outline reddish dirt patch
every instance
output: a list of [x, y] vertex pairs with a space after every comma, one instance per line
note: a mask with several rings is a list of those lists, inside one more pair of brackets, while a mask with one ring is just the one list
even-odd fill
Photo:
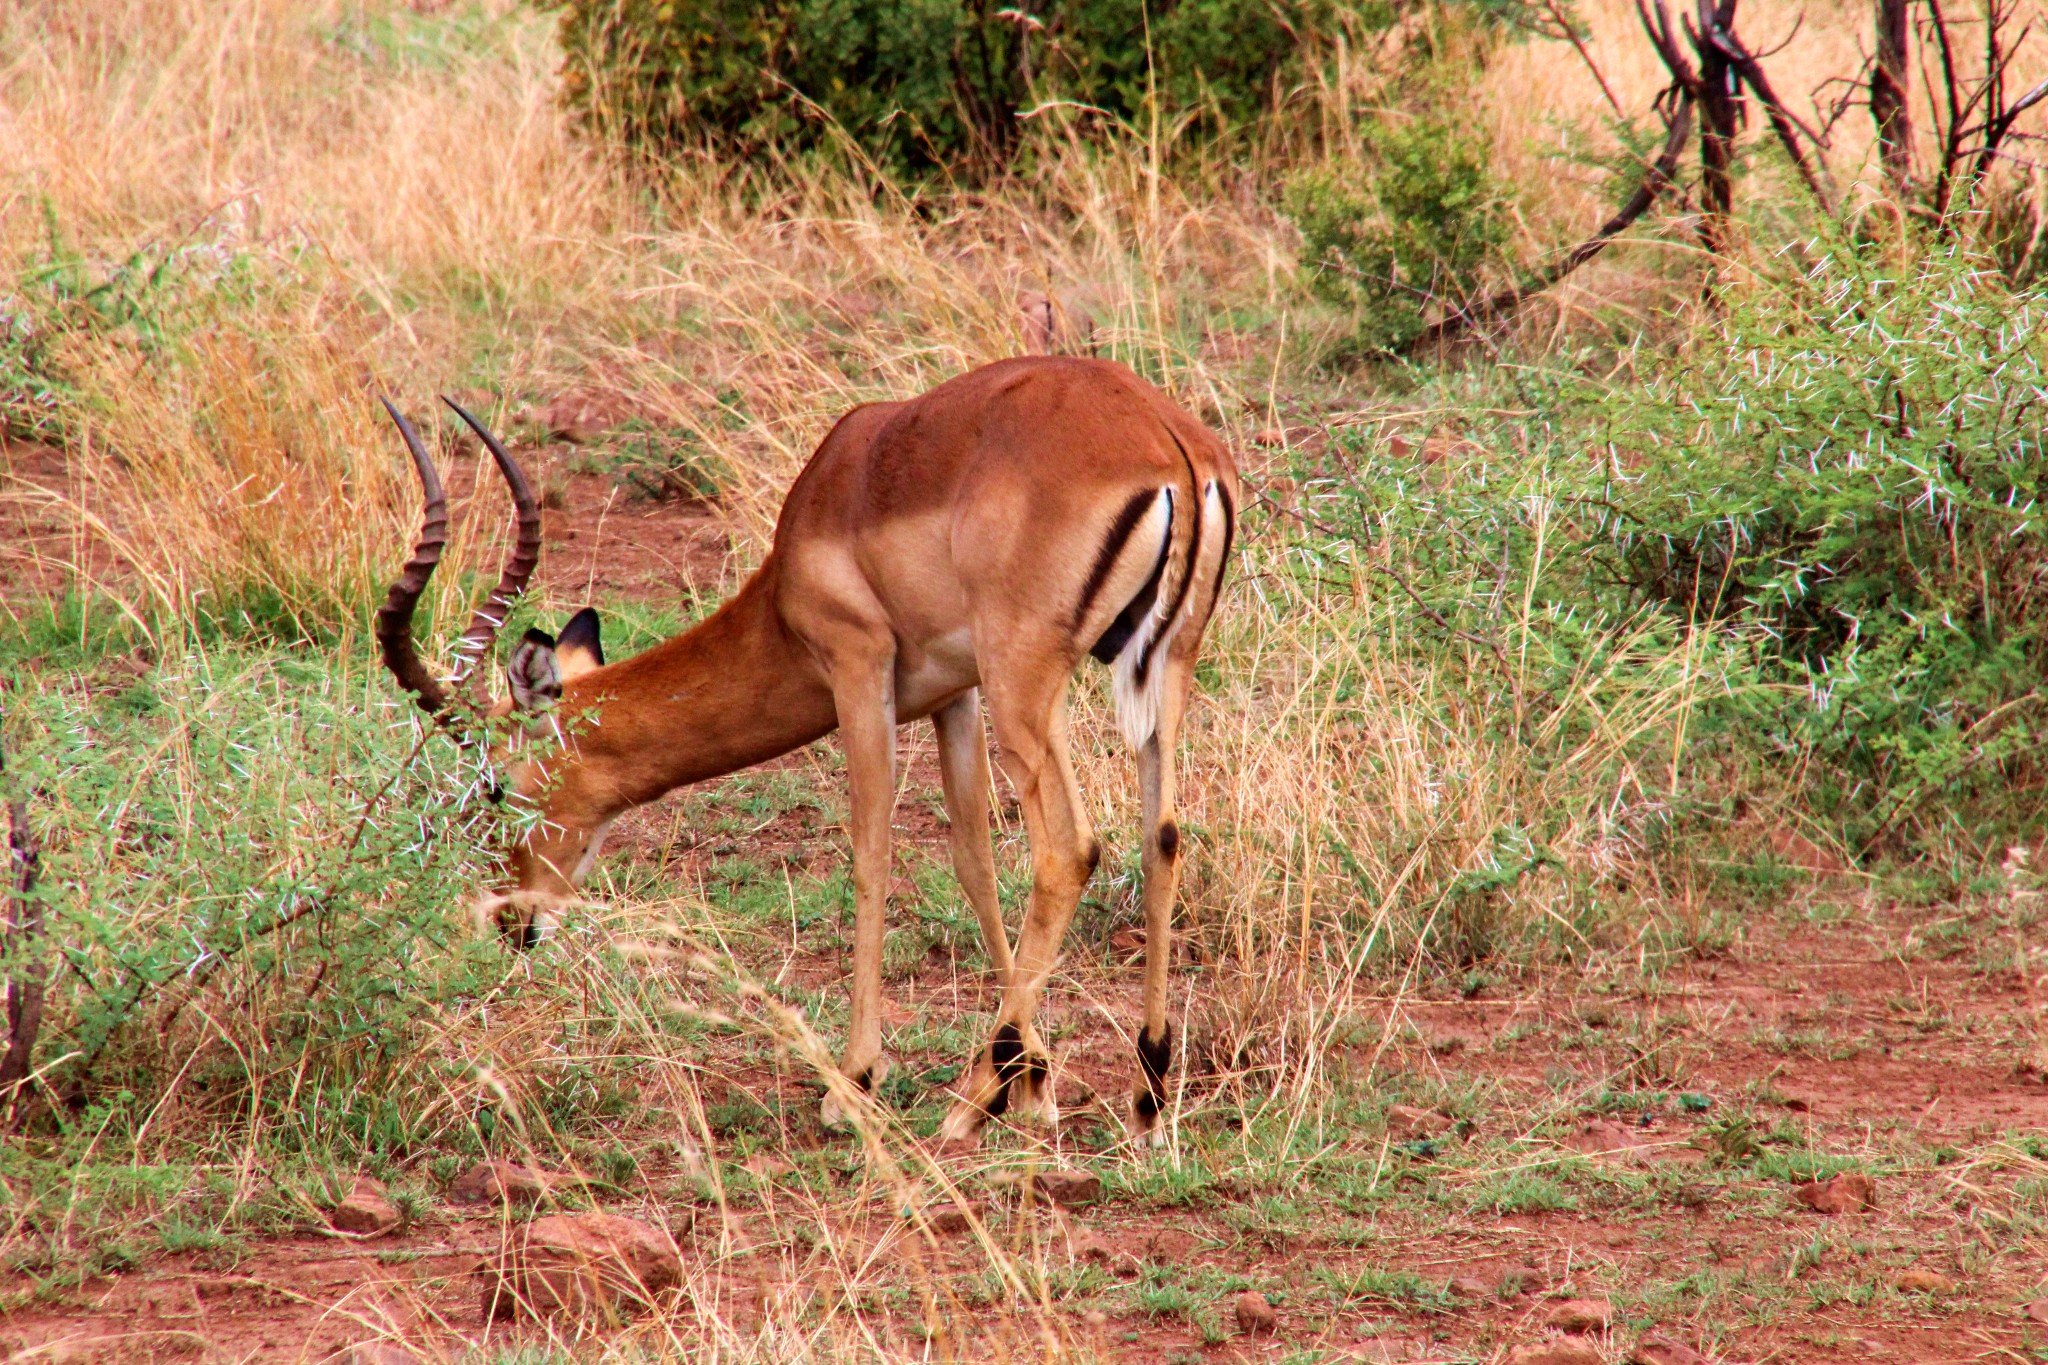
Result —
[[[1620, 1037], [1647, 1015], [1679, 1016], [1675, 1086], [1712, 1098], [1706, 1116], [1664, 1106], [1645, 1119], [1624, 1115], [1632, 1142], [1588, 1159], [1651, 1176], [1662, 1195], [1622, 1207], [1489, 1215], [1392, 1201], [1367, 1218], [1312, 1217], [1261, 1229], [1232, 1190], [1184, 1209], [1115, 1200], [1062, 1215], [1018, 1206], [1016, 1192], [996, 1189], [978, 1212], [1009, 1246], [1038, 1244], [1047, 1263], [1099, 1264], [1115, 1283], [1133, 1284], [1163, 1265], [1277, 1285], [1278, 1332], [1252, 1339], [1228, 1337], [1205, 1347], [1195, 1323], [1127, 1309], [1096, 1324], [1074, 1315], [1065, 1326], [1107, 1358], [1152, 1361], [1273, 1356], [1313, 1347], [1359, 1361], [1490, 1359], [1500, 1347], [1540, 1339], [1559, 1298], [1612, 1297], [1618, 1325], [1589, 1337], [1609, 1362], [1621, 1360], [1646, 1315], [1662, 1330], [1731, 1361], [1947, 1361], [2022, 1350], [2045, 1335], [2021, 1316], [2043, 1270], [2029, 1238], [2001, 1247], [1972, 1219], [1975, 1208], [2011, 1213], [2011, 1195], [1989, 1170], [1945, 1167], [1934, 1152], [1981, 1149], [1992, 1135], [2048, 1132], [2048, 1089], [2015, 1064], [2034, 1021], [2018, 984], [1959, 960], [1896, 959], [1907, 916], [1875, 910], [1824, 930], [1765, 921], [1721, 961], [1691, 963], [1648, 990], [1561, 977], [1497, 999], [1385, 999], [1385, 1018], [1413, 1026], [1378, 1055], [1382, 1069], [1497, 1080], [1502, 1097], [1480, 1124], [1540, 1124], [1562, 1088], [1616, 1074], [1637, 1050]], [[469, 1270], [493, 1239], [502, 1214], [440, 1208], [412, 1232], [364, 1246], [310, 1234], [267, 1242], [229, 1271], [170, 1256], [13, 1315], [4, 1330], [14, 1345], [92, 1338], [91, 1358], [319, 1359], [329, 1350], [385, 1332], [450, 1348], [539, 1329], [480, 1325]], [[1738, 1110], [1760, 1125], [1791, 1122], [1816, 1152], [1870, 1152], [1872, 1132], [1885, 1132], [1876, 1209], [1829, 1218], [1794, 1205], [1790, 1182], [1686, 1185], [1712, 1171], [1710, 1123]], [[741, 1328], [802, 1278], [773, 1216], [672, 1206], [644, 1191], [615, 1207], [677, 1230], [696, 1296], [711, 1295]], [[1117, 1026], [1132, 1006], [1129, 972], [1081, 964], [1048, 1004], [1060, 1038], [1065, 1130], [1078, 1134], [1113, 1117], [1131, 1064]], [[1492, 1285], [1522, 1267], [1536, 1270], [1537, 1292], [1427, 1307], [1381, 1302], [1312, 1306], [1308, 1289], [1334, 1273], [1406, 1272], [1435, 1287], [1458, 1275]], [[940, 963], [892, 994], [914, 1014], [947, 1015], [979, 991]], [[839, 1246], [885, 1254], [909, 1233], [888, 1208], [834, 1213]], [[971, 1272], [983, 1257], [972, 1235], [943, 1233], [928, 1259], [931, 1273]], [[1889, 1287], [1912, 1265], [1956, 1281], [1954, 1295], [1896, 1295]], [[1644, 1298], [1689, 1276], [1721, 1285], [1700, 1299]], [[1902, 1012], [1901, 1001], [1940, 1000], [1941, 1028]], [[1531, 1161], [1571, 1150], [1569, 1136], [1528, 1140]], [[798, 970], [830, 980], [839, 964], [805, 960]], [[1378, 1149], [1378, 1133], [1351, 1133], [1337, 1141]], [[1413, 1168], [1455, 1189], [1467, 1175]], [[939, 831], [910, 827], [904, 838], [929, 843]], [[1868, 1303], [1842, 1290], [1877, 1285]]]

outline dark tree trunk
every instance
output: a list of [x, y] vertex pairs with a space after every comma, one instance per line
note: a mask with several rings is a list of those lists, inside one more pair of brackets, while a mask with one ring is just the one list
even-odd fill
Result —
[[1701, 120], [1701, 195], [1703, 243], [1717, 256], [1727, 252], [1732, 200], [1732, 161], [1741, 112], [1737, 85], [1729, 58], [1714, 37], [1733, 28], [1737, 0], [1699, 0], [1699, 30], [1691, 35], [1699, 63], [1699, 97]]
[[1869, 85], [1869, 106], [1876, 128], [1882, 169], [1896, 196], [1906, 199], [1912, 178], [1911, 122], [1908, 95], [1909, 0], [1875, 0], [1876, 50]]

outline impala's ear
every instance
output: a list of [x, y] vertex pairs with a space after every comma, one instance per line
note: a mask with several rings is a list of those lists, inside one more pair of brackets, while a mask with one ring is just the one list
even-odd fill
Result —
[[600, 636], [600, 619], [594, 608], [586, 607], [575, 614], [561, 632], [556, 645], [556, 658], [561, 681], [565, 683], [603, 666], [605, 662]]
[[562, 679], [555, 638], [537, 629], [529, 629], [506, 665], [514, 712], [533, 712], [545, 710], [553, 705], [561, 695]]

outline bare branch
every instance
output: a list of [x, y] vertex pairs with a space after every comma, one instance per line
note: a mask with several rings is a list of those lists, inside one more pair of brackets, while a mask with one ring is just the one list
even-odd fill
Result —
[[1839, 201], [1824, 163], [1817, 158], [1810, 162], [1800, 144], [1799, 135], [1803, 135], [1818, 150], [1825, 150], [1825, 140], [1788, 110], [1773, 89], [1757, 57], [1749, 52], [1732, 31], [1717, 30], [1710, 36], [1714, 46], [1724, 54], [1743, 82], [1756, 93], [1779, 140], [1801, 178], [1826, 214], [1835, 215]]
[[7, 1050], [0, 1057], [0, 1094], [11, 1092], [11, 1101], [17, 1110], [23, 1082], [30, 1075], [31, 1055], [40, 1030], [43, 1011], [46, 967], [40, 960], [28, 960], [43, 929], [41, 903], [35, 896], [40, 864], [40, 850], [29, 823], [26, 800], [8, 802], [8, 878], [4, 891], [0, 891], [0, 959], [20, 964], [6, 985]]
[[1690, 94], [1681, 90], [1661, 153], [1646, 169], [1633, 194], [1599, 230], [1532, 280], [1496, 293], [1440, 318], [1405, 349], [1412, 355], [1453, 339], [1475, 326], [1509, 315], [1530, 298], [1548, 289], [1601, 252], [1613, 240], [1634, 224], [1669, 186], [1692, 129], [1693, 100]]
[[1625, 117], [1623, 109], [1604, 76], [1585, 45], [1577, 26], [1565, 12], [1558, 0], [1543, 0], [1545, 9], [1567, 39], [1573, 46], [1598, 85], [1604, 97], [1617, 116]]

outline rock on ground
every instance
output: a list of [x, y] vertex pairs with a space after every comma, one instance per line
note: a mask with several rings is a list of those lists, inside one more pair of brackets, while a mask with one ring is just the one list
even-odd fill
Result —
[[1571, 1299], [1553, 1305], [1546, 1313], [1544, 1319], [1548, 1326], [1570, 1333], [1586, 1333], [1604, 1331], [1612, 1324], [1612, 1306], [1603, 1299]]
[[551, 1188], [549, 1175], [509, 1161], [493, 1159], [480, 1162], [455, 1180], [449, 1188], [449, 1197], [453, 1202], [466, 1204], [501, 1203], [528, 1205], [538, 1202]]
[[1505, 1365], [1605, 1365], [1600, 1353], [1590, 1345], [1573, 1341], [1553, 1341], [1513, 1348], [1508, 1355]]
[[1041, 1171], [1034, 1175], [1033, 1186], [1037, 1193], [1058, 1205], [1072, 1207], [1095, 1202], [1101, 1195], [1101, 1178], [1094, 1173], [1083, 1171]]
[[337, 1204], [329, 1215], [332, 1226], [341, 1231], [364, 1236], [377, 1236], [394, 1230], [400, 1222], [399, 1211], [388, 1201], [386, 1188], [380, 1181], [359, 1175], [349, 1195]]
[[1902, 1292], [1915, 1292], [1944, 1294], [1954, 1291], [1954, 1283], [1948, 1276], [1922, 1268], [1911, 1268], [1901, 1273], [1896, 1280], [1896, 1287]]
[[1846, 1171], [1824, 1182], [1818, 1181], [1796, 1186], [1792, 1193], [1797, 1202], [1831, 1216], [1875, 1207], [1875, 1182], [1866, 1174]]
[[1234, 1311], [1239, 1330], [1246, 1335], [1261, 1335], [1273, 1333], [1277, 1327], [1277, 1313], [1264, 1294], [1256, 1291], [1247, 1291], [1237, 1295], [1234, 1301]]
[[1638, 1343], [1628, 1358], [1630, 1365], [1706, 1365], [1706, 1360], [1699, 1352], [1688, 1346], [1664, 1336], [1652, 1334]]
[[559, 1314], [618, 1317], [652, 1305], [657, 1296], [681, 1282], [680, 1254], [668, 1235], [641, 1221], [609, 1213], [547, 1216], [509, 1230], [503, 1249], [480, 1266], [482, 1316], [485, 1323], [524, 1314], [542, 1318]]

